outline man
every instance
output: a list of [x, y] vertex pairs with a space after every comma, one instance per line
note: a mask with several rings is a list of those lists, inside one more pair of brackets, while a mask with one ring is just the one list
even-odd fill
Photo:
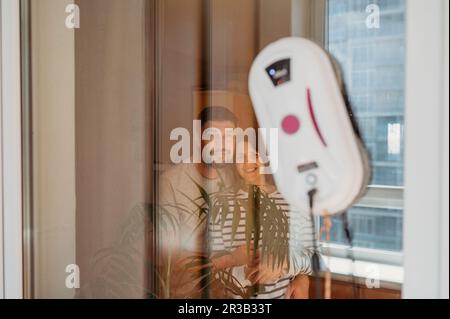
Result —
[[[199, 290], [201, 283], [201, 271], [194, 273], [187, 271], [187, 266], [194, 257], [204, 256], [207, 251], [206, 243], [204, 242], [207, 219], [209, 212], [200, 210], [206, 205], [199, 187], [203, 188], [208, 195], [219, 191], [221, 187], [231, 186], [233, 182], [233, 175], [230, 164], [224, 164], [226, 156], [233, 158], [234, 154], [234, 145], [225, 145], [226, 129], [234, 129], [237, 125], [237, 120], [234, 114], [224, 107], [206, 107], [199, 116], [202, 127], [202, 135], [208, 129], [220, 132], [222, 139], [221, 157], [216, 153], [214, 159], [209, 165], [202, 160], [199, 164], [178, 164], [160, 176], [160, 190], [159, 205], [162, 209], [159, 225], [160, 236], [159, 236], [161, 256], [164, 262], [162, 285], [166, 287], [163, 296], [169, 298], [201, 297]], [[206, 141], [202, 141], [202, 151], [206, 145]], [[209, 143], [215, 143], [212, 139]]]

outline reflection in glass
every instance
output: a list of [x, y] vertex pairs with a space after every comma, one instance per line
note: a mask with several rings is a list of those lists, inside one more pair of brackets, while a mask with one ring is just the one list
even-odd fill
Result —
[[[403, 187], [404, 137], [404, 96], [405, 74], [405, 8], [406, 4], [404, 0], [388, 1], [375, 1], [380, 9], [380, 28], [368, 28], [365, 21], [367, 17], [366, 7], [375, 2], [367, 0], [328, 0], [328, 39], [327, 46], [330, 52], [340, 63], [346, 84], [347, 92], [366, 146], [370, 152], [372, 168], [372, 184], [381, 187]], [[361, 207], [350, 209], [350, 223], [354, 232], [355, 245], [359, 247], [397, 251], [402, 251], [402, 208], [390, 209], [379, 207]], [[346, 244], [341, 228], [341, 220], [334, 219], [332, 242]]]

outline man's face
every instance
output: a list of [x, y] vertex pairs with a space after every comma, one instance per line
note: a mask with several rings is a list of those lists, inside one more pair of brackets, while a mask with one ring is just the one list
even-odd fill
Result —
[[[221, 145], [221, 149], [216, 151], [221, 153], [222, 163], [214, 163], [213, 165], [216, 167], [221, 167], [226, 165], [225, 158], [234, 158], [235, 146], [234, 138], [227, 138], [227, 133], [230, 137], [231, 130], [233, 130], [236, 128], [235, 124], [231, 121], [209, 121], [204, 124], [203, 128], [203, 132], [208, 129], [214, 129], [220, 132], [221, 140], [222, 138]], [[202, 150], [208, 143], [214, 143], [214, 137], [209, 141], [204, 141], [202, 138]], [[228, 139], [229, 143], [226, 143]]]

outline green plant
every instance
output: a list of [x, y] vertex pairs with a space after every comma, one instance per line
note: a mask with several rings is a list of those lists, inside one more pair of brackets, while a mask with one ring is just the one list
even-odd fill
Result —
[[[287, 212], [283, 211], [269, 195], [256, 186], [248, 186], [247, 193], [247, 198], [243, 198], [242, 194], [239, 190], [233, 189], [225, 189], [208, 197], [209, 206], [211, 210], [211, 222], [214, 224], [220, 224], [223, 228], [226, 217], [230, 212], [233, 214], [231, 239], [234, 241], [241, 217], [241, 208], [245, 209], [246, 213], [245, 232], [246, 241], [248, 250], [253, 249], [260, 249], [262, 259], [268, 261], [270, 255], [273, 269], [276, 266], [280, 267], [284, 265], [289, 266], [289, 220]], [[234, 211], [230, 211], [230, 206], [234, 207]]]
[[[111, 246], [97, 252], [92, 261], [94, 276], [90, 286], [92, 294], [114, 297], [124, 297], [124, 290], [129, 294], [130, 288], [136, 296], [143, 293], [153, 298], [173, 298], [171, 289], [176, 260], [169, 249], [162, 263], [157, 265], [151, 257], [146, 261], [147, 265], [151, 265], [157, 279], [159, 288], [157, 291], [149, 291], [142, 283], [139, 271], [142, 263], [142, 252], [134, 247], [136, 243], [144, 239], [146, 232], [152, 232], [156, 228], [167, 234], [176, 234], [182, 227], [179, 216], [185, 216], [184, 220], [193, 218], [196, 222], [196, 227], [192, 230], [191, 237], [202, 226], [207, 230], [205, 241], [209, 238], [208, 223], [223, 226], [227, 215], [232, 212], [232, 241], [234, 241], [241, 217], [241, 209], [246, 210], [245, 234], [247, 249], [260, 249], [262, 262], [271, 262], [272, 267], [290, 266], [289, 253], [289, 220], [287, 212], [283, 211], [269, 195], [256, 186], [248, 186], [245, 194], [240, 187], [225, 187], [223, 182], [218, 192], [209, 193], [200, 185], [193, 181], [200, 194], [197, 198], [192, 198], [180, 192], [192, 206], [193, 210], [186, 205], [177, 202], [175, 195], [171, 204], [157, 205], [141, 204], [134, 207], [121, 228], [117, 239]], [[264, 292], [264, 286], [245, 287], [233, 276], [232, 269], [215, 271], [211, 266], [211, 252], [207, 250], [202, 254], [189, 256], [183, 270], [188, 275], [192, 273], [192, 282], [201, 284], [201, 291], [211, 290], [226, 291], [243, 298], [247, 298], [258, 292]], [[192, 271], [194, 269], [201, 269], [201, 275]], [[294, 265], [298, 267], [306, 268], [306, 265]], [[311, 252], [305, 251], [303, 255], [307, 256]], [[176, 192], [172, 188], [173, 196]]]

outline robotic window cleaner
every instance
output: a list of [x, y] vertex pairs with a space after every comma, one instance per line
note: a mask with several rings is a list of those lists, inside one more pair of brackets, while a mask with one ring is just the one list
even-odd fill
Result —
[[[277, 187], [291, 206], [317, 216], [343, 213], [358, 200], [365, 190], [370, 176], [367, 153], [349, 114], [349, 109], [344, 99], [342, 86], [332, 60], [325, 51], [310, 40], [299, 38], [286, 38], [271, 44], [260, 53], [254, 62], [250, 71], [249, 84], [250, 93], [260, 128], [279, 128], [279, 168], [273, 172]], [[320, 266], [316, 243], [316, 250], [312, 261], [314, 274], [318, 274]], [[346, 214], [343, 214], [345, 232], [351, 248], [352, 242]], [[273, 154], [269, 148], [269, 157]]]
[[285, 38], [270, 45], [261, 52], [254, 62], [250, 72], [249, 89], [260, 128], [279, 128], [279, 167], [274, 173], [277, 187], [291, 205], [303, 210], [309, 209], [309, 192], [316, 189], [314, 201], [314, 215], [331, 215], [343, 212], [355, 203], [365, 189], [368, 181], [369, 173], [367, 155], [351, 121], [332, 62], [327, 53], [311, 41], [300, 38]]

